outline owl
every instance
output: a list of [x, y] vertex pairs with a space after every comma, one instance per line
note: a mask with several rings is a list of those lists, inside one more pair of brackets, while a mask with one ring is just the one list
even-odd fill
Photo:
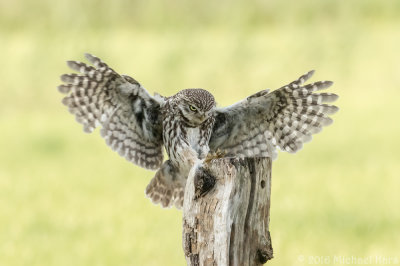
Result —
[[[90, 133], [97, 127], [101, 127], [100, 132], [107, 145], [131, 162], [141, 167], [157, 171], [144, 192], [154, 203], [166, 207], [174, 206], [178, 208], [182, 207], [186, 180], [189, 172], [193, 165], [218, 152], [226, 157], [267, 157], [276, 158], [278, 149], [294, 154], [303, 147], [303, 143], [310, 141], [313, 134], [320, 132], [323, 127], [332, 124], [332, 119], [328, 116], [338, 111], [338, 107], [327, 104], [336, 100], [338, 96], [332, 93], [314, 93], [332, 86], [332, 81], [320, 81], [303, 85], [313, 74], [313, 70], [301, 76], [296, 80], [274, 91], [263, 90], [239, 102], [227, 107], [217, 107], [213, 94], [203, 89], [185, 89], [170, 97], [165, 97], [158, 94], [151, 96], [140, 83], [130, 76], [119, 74], [98, 58], [90, 54], [84, 54], [93, 67], [77, 61], [67, 61], [68, 66], [81, 74], [65, 74], [60, 77], [65, 84], [58, 86], [58, 90], [66, 95], [61, 101], [75, 117], [77, 122], [82, 123], [84, 131]], [[163, 146], [169, 158], [163, 162]]]

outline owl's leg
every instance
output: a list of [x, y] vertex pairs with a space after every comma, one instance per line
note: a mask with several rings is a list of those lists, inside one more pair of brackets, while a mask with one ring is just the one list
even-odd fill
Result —
[[147, 197], [149, 197], [154, 204], [160, 204], [164, 208], [173, 206], [174, 204], [176, 208], [181, 209], [183, 205], [185, 183], [187, 178], [182, 176], [177, 168], [168, 159], [162, 165], [148, 185], [145, 192]]

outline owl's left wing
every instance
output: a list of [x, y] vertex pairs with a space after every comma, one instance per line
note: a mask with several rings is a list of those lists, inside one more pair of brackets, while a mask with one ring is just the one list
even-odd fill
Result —
[[285, 151], [293, 153], [301, 149], [304, 143], [311, 140], [313, 134], [320, 132], [323, 126], [331, 124], [333, 120], [328, 116], [339, 110], [336, 106], [323, 103], [336, 101], [338, 95], [331, 93], [313, 93], [333, 85], [331, 81], [320, 81], [306, 85], [302, 84], [313, 75], [314, 71], [310, 71], [293, 82], [270, 93], [266, 90], [257, 93], [233, 105], [223, 108], [217, 108], [215, 116], [215, 122], [209, 145], [211, 152], [219, 150], [229, 157], [268, 157], [277, 158], [276, 146]]
[[162, 144], [162, 118], [160, 107], [164, 100], [160, 97], [153, 97], [134, 79], [125, 75], [120, 75], [98, 58], [86, 53], [87, 60], [94, 65], [90, 67], [84, 63], [75, 61], [68, 61], [68, 66], [81, 74], [63, 74], [60, 79], [66, 84], [58, 86], [59, 91], [67, 95], [62, 102], [68, 107], [70, 112], [75, 115], [77, 121], [82, 124], [84, 131], [90, 133], [97, 127], [101, 126], [101, 135], [110, 147], [131, 162], [145, 168], [156, 169], [161, 166], [163, 159]]

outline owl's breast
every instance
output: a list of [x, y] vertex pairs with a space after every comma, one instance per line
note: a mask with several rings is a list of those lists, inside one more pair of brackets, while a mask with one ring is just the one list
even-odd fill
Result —
[[203, 136], [201, 131], [202, 130], [198, 127], [194, 128], [188, 128], [186, 132], [187, 137], [187, 141], [190, 147], [196, 152], [199, 159], [202, 159], [207, 155], [208, 151], [208, 144], [204, 143], [205, 142], [201, 140]]
[[192, 166], [200, 159], [204, 159], [207, 154], [209, 150], [208, 146], [208, 142], [204, 138], [204, 133], [201, 128], [197, 127], [188, 127], [176, 121], [169, 124], [165, 122], [164, 133], [164, 144], [169, 157], [172, 164], [174, 164], [180, 171], [184, 175], [188, 174]]

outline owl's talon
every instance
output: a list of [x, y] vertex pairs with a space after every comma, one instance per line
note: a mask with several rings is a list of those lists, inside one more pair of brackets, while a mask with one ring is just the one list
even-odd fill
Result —
[[208, 164], [209, 163], [213, 160], [216, 159], [220, 159], [225, 157], [226, 153], [226, 152], [219, 149], [214, 152], [209, 152], [206, 157], [204, 161], [204, 163]]

